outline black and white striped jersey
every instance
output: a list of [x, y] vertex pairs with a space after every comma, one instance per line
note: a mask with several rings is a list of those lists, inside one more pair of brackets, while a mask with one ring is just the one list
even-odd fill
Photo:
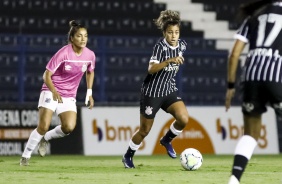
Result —
[[263, 8], [257, 12], [251, 17], [246, 18], [235, 36], [235, 38], [247, 43], [249, 43], [249, 50], [243, 71], [243, 80], [248, 81], [259, 81], [282, 82], [282, 41], [282, 2], [277, 2], [268, 5]]
[[[161, 97], [166, 96], [169, 94], [178, 90], [176, 86], [176, 84], [175, 77], [179, 69], [179, 64], [169, 63], [169, 65], [158, 72], [153, 74], [148, 74], [143, 82], [141, 91], [147, 96], [152, 97]], [[186, 47], [187, 43], [183, 40], [179, 39], [178, 41], [178, 45], [174, 47], [168, 44], [166, 40], [163, 37], [154, 47], [153, 52], [149, 62], [161, 63], [162, 62], [174, 57], [180, 56], [184, 56], [183, 55], [186, 50]]]

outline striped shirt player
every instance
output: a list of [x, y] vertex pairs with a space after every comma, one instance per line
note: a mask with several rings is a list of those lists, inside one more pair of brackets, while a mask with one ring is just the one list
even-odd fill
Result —
[[249, 44], [249, 49], [242, 73], [242, 87], [243, 97], [242, 108], [244, 124], [244, 134], [239, 140], [236, 146], [231, 174], [228, 184], [239, 184], [242, 175], [258, 143], [258, 140], [261, 134], [262, 120], [262, 114], [267, 111], [266, 105], [268, 104], [272, 107], [278, 115], [282, 115], [282, 69], [281, 67], [282, 59], [281, 55], [282, 51], [282, 0], [260, 0], [241, 6], [241, 15], [245, 18], [235, 37], [236, 41], [229, 59], [228, 68], [228, 88], [226, 94], [225, 106], [227, 111], [230, 108], [231, 100], [235, 92], [234, 87], [236, 76], [236, 72], [240, 56], [246, 44]]
[[143, 140], [149, 133], [153, 124], [156, 113], [161, 109], [170, 114], [175, 118], [175, 121], [171, 123], [170, 128], [160, 140], [160, 144], [165, 148], [168, 155], [172, 158], [176, 158], [177, 156], [172, 146], [171, 141], [182, 132], [188, 122], [189, 117], [187, 109], [183, 101], [177, 94], [177, 90], [175, 78], [180, 66], [184, 61], [183, 55], [186, 49], [186, 41], [179, 39], [180, 35], [180, 17], [178, 12], [169, 10], [161, 11], [159, 18], [155, 20], [155, 23], [162, 32], [163, 38], [158, 41], [154, 47], [152, 55], [150, 59], [146, 78], [144, 80], [141, 88], [140, 107], [140, 127], [134, 134], [129, 142], [129, 148], [123, 156], [122, 161], [125, 168], [135, 168], [133, 161], [133, 157], [135, 153], [139, 148]]
[[282, 10], [281, 3], [274, 3], [274, 6], [269, 6], [263, 9], [256, 17], [248, 18], [244, 21], [240, 28], [235, 36], [235, 38], [249, 44], [249, 51], [246, 62], [244, 70], [244, 81], [257, 81], [282, 82], [282, 64], [281, 66], [282, 59], [281, 55], [282, 51], [282, 40], [281, 38], [282, 34], [281, 30], [282, 26]]
[[[145, 79], [142, 86], [142, 90], [141, 90], [144, 94], [145, 95], [151, 97], [161, 97], [166, 96], [169, 94], [178, 90], [176, 86], [176, 84], [175, 77], [179, 69], [180, 64], [171, 63], [170, 64], [158, 72], [153, 74], [148, 74]], [[185, 41], [180, 39], [178, 40], [178, 44], [177, 46], [173, 46], [169, 45], [165, 39], [163, 39], [157, 43], [154, 48], [153, 53], [151, 57], [149, 62], [159, 63], [164, 61], [170, 58], [179, 56], [183, 56], [184, 53], [186, 49], [186, 45], [187, 45]]]
[[[246, 82], [265, 82], [267, 83], [259, 83], [260, 85], [256, 87], [251, 86], [246, 83], [244, 86], [244, 94], [243, 111], [246, 113], [261, 113], [266, 111], [265, 103], [271, 100], [272, 106], [280, 108], [280, 101], [282, 101], [282, 97], [279, 92], [282, 84], [282, 56], [280, 55], [282, 52], [282, 2], [276, 2], [271, 5], [265, 7], [254, 16], [246, 18], [237, 32], [234, 37], [239, 40], [245, 43], [249, 43], [249, 50], [243, 70], [242, 75], [242, 80]], [[269, 95], [267, 90], [261, 90], [261, 84], [274, 91], [271, 94], [276, 96], [268, 99]], [[254, 99], [254, 94], [257, 90], [261, 91], [261, 96], [257, 96], [259, 103], [250, 101]]]

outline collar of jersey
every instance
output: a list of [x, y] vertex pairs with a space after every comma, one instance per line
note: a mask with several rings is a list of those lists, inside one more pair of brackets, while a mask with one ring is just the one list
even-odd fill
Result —
[[179, 47], [179, 40], [177, 46], [174, 47], [169, 44], [166, 40], [165, 38], [163, 39], [165, 44], [169, 47], [174, 50], [175, 49]]

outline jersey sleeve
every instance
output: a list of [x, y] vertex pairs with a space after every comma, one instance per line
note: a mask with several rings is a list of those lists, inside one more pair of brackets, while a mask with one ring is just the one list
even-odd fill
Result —
[[181, 40], [180, 45], [180, 50], [178, 55], [181, 56], [183, 56], [187, 48], [187, 44], [185, 40]]
[[56, 53], [53, 56], [49, 61], [46, 66], [46, 69], [52, 72], [52, 73], [56, 73], [55, 72], [62, 63], [63, 62], [65, 57], [64, 58], [65, 49], [62, 49], [60, 50]]
[[250, 17], [246, 18], [243, 22], [235, 35], [234, 34], [234, 39], [237, 39], [246, 43], [250, 42], [249, 41], [249, 29]]
[[158, 44], [157, 43], [154, 47], [152, 55], [149, 62], [160, 63], [162, 55], [162, 50], [160, 45]]
[[91, 62], [88, 66], [87, 71], [90, 72], [94, 71], [96, 63], [96, 56], [94, 52], [91, 53], [93, 54], [92, 57]]

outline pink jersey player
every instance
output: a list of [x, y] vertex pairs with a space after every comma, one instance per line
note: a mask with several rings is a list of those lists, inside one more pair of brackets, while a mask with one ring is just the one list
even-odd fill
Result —
[[[57, 92], [63, 97], [71, 97], [75, 98], [76, 96], [77, 90], [82, 77], [86, 71], [91, 72], [95, 69], [95, 54], [89, 49], [85, 47], [81, 55], [77, 56], [72, 48], [72, 44], [68, 44], [59, 50], [51, 59], [47, 65], [46, 69], [53, 73], [51, 78], [55, 87]], [[42, 91], [50, 90], [44, 82], [42, 87]]]
[[[87, 85], [85, 103], [90, 110], [94, 105], [94, 100], [92, 96], [92, 90], [94, 79], [95, 57], [95, 53], [86, 47], [88, 36], [87, 29], [82, 25], [73, 20], [74, 21], [70, 21], [70, 29], [68, 35], [68, 40], [69, 44], [61, 48], [51, 59], [48, 63], [45, 71], [43, 75], [44, 84], [43, 84], [40, 95], [38, 104], [39, 114], [39, 122], [37, 128], [32, 131], [21, 157], [20, 162], [21, 166], [29, 166], [29, 160], [34, 149], [38, 146], [38, 152], [40, 156], [45, 156], [48, 146], [48, 141], [52, 139], [61, 138], [70, 134], [74, 129], [76, 125], [77, 114], [76, 97], [78, 87], [83, 75], [86, 74], [86, 81]], [[60, 117], [61, 124], [50, 130], [49, 129], [54, 111]]]

